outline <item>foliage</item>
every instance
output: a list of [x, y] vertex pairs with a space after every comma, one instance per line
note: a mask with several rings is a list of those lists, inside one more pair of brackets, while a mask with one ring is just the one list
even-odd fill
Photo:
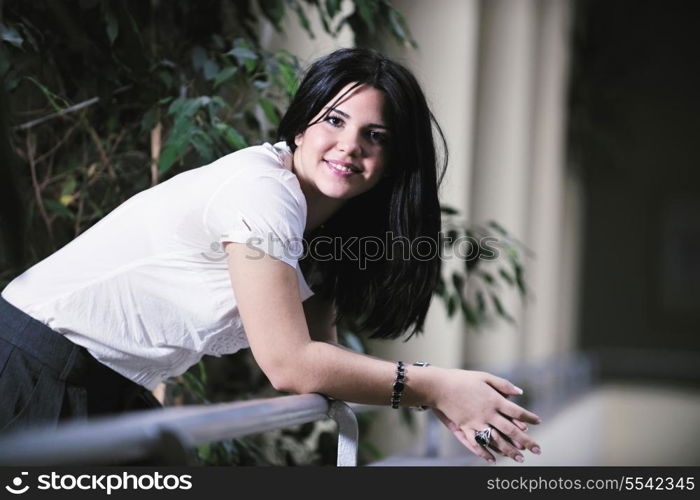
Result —
[[[5, 0], [0, 7], [0, 85], [9, 97], [10, 142], [18, 158], [16, 175], [25, 194], [25, 262], [0, 267], [0, 288], [25, 269], [75, 238], [128, 198], [175, 175], [252, 144], [275, 140], [275, 132], [282, 110], [295, 91], [300, 68], [296, 56], [284, 50], [270, 51], [261, 44], [260, 34], [263, 17], [279, 31], [290, 12], [313, 39], [315, 35], [308, 15], [317, 15], [323, 30], [334, 36], [345, 26], [364, 39], [390, 35], [407, 47], [416, 47], [401, 14], [386, 0], [182, 0], [178, 2], [130, 0], [115, 2], [107, 0]], [[208, 359], [168, 385], [168, 399], [173, 404], [199, 403], [275, 395], [247, 351], [230, 357]], [[264, 437], [256, 436], [200, 448], [203, 463], [328, 463], [331, 448], [327, 431], [316, 432], [316, 427], [303, 426]], [[508, 265], [491, 277], [476, 265], [484, 255], [466, 263], [465, 273], [481, 276], [486, 286], [473, 304], [466, 296], [460, 272], [442, 280], [438, 294], [444, 299], [450, 316], [459, 308], [470, 325], [478, 325], [486, 315], [488, 301], [502, 317], [506, 317], [493, 287], [504, 280], [524, 291], [521, 266], [515, 246], [507, 247]], [[362, 350], [362, 342], [348, 331], [344, 335], [346, 344]], [[360, 444], [367, 458], [377, 457], [369, 444]], [[477, 232], [478, 228], [451, 228], [455, 231]], [[492, 225], [504, 240], [508, 234]], [[282, 451], [275, 456], [265, 452], [270, 449]]]
[[[455, 209], [443, 205], [443, 260], [446, 264], [439, 282], [436, 292], [444, 304], [450, 318], [459, 312], [467, 325], [474, 329], [478, 329], [489, 323], [490, 318], [498, 317], [511, 323], [516, 322], [504, 306], [500, 297], [505, 287], [515, 288], [524, 300], [528, 295], [524, 272], [523, 254], [529, 252], [525, 246], [506, 231], [501, 225], [494, 221], [490, 221], [485, 225], [461, 223], [458, 219], [458, 213]], [[458, 266], [449, 266], [450, 261], [458, 261]]]

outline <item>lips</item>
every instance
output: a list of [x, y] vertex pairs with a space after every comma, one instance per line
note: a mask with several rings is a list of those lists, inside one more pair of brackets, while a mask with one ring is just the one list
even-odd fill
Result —
[[350, 174], [351, 173], [358, 173], [362, 171], [360, 168], [349, 162], [339, 160], [327, 159], [323, 160], [334, 170], [338, 172]]

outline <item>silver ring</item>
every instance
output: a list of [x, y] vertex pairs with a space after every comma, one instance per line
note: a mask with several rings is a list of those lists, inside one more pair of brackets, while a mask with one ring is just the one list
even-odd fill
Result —
[[487, 446], [490, 444], [491, 438], [492, 427], [488, 425], [488, 427], [480, 431], [475, 431], [475, 438], [478, 443], [483, 446]]

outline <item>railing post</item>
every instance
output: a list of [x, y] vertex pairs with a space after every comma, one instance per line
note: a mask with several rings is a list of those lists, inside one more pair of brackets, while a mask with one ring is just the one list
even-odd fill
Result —
[[358, 427], [356, 415], [347, 404], [341, 401], [331, 401], [329, 407], [328, 416], [335, 421], [338, 427], [338, 440], [337, 467], [352, 467], [357, 465], [358, 441]]

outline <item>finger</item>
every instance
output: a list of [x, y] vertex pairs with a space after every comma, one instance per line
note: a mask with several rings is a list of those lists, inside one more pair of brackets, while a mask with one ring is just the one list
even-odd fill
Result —
[[502, 435], [508, 438], [514, 447], [521, 450], [527, 449], [536, 454], [540, 454], [540, 447], [532, 438], [518, 428], [508, 419], [500, 415], [499, 415], [492, 418], [492, 426], [496, 428]]
[[540, 417], [533, 413], [508, 400], [504, 400], [498, 409], [503, 415], [512, 419], [517, 419], [521, 421], [536, 424], [542, 423]]
[[524, 462], [524, 458], [521, 452], [494, 426], [494, 430], [491, 434], [491, 448], [495, 448], [505, 456], [509, 457], [520, 463]]
[[517, 396], [523, 394], [523, 390], [515, 385], [509, 381], [505, 379], [491, 374], [487, 374], [486, 381], [491, 386], [498, 391], [505, 395], [510, 395]]
[[[482, 458], [490, 463], [495, 463], [495, 457], [483, 446], [478, 443], [475, 438], [476, 429], [471, 429], [467, 427], [463, 428], [464, 434], [470, 446], [468, 448], [476, 455]], [[482, 428], [488, 427], [485, 424]]]
[[[471, 441], [469, 440], [463, 430], [452, 421], [441, 411], [435, 408], [431, 409], [441, 422], [451, 431], [458, 441], [474, 454], [483, 458], [489, 461], [489, 458], [483, 454], [484, 448], [478, 444], [475, 440]], [[493, 455], [488, 454], [491, 458], [490, 464], [494, 462]]]
[[518, 427], [521, 430], [525, 432], [526, 431], [529, 429], [527, 425], [523, 422], [517, 419], [511, 419], [512, 423]]

